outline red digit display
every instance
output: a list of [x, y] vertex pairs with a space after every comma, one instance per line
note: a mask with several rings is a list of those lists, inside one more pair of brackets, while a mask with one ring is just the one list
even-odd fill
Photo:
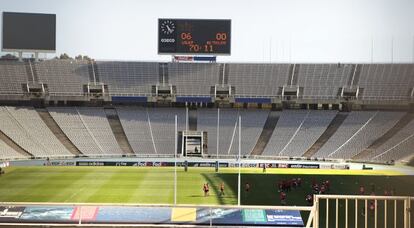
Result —
[[231, 40], [231, 20], [207, 20], [175, 19], [159, 19], [159, 33], [158, 52], [161, 54], [191, 54], [228, 55], [230, 54]]

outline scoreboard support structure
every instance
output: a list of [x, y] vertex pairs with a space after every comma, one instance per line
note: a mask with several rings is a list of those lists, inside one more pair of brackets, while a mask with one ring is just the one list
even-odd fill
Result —
[[215, 63], [217, 60], [217, 56], [188, 56], [172, 55], [172, 62], [204, 62]]
[[[23, 62], [23, 54], [24, 52], [20, 50], [20, 51], [17, 52], [18, 61]], [[37, 51], [35, 51], [34, 54], [34, 61], [37, 62], [39, 61], [39, 52]], [[34, 52], [26, 52], [28, 53], [32, 53]]]
[[[39, 53], [56, 53], [56, 14], [32, 13], [10, 12], [3, 12], [2, 15], [3, 23], [2, 32], [2, 51], [7, 52], [12, 52], [17, 53], [19, 61], [23, 61], [23, 53], [31, 53], [37, 62], [39, 58]], [[30, 36], [30, 40], [26, 39]]]

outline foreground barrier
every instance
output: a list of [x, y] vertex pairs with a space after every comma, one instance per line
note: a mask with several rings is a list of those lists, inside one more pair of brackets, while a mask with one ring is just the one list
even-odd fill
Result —
[[272, 226], [295, 227], [304, 227], [304, 224], [301, 212], [309, 214], [314, 207], [256, 206], [223, 206], [201, 205], [147, 205], [125, 204], [76, 204], [54, 203], [0, 203], [0, 225], [37, 226], [60, 226], [63, 224], [67, 226], [100, 226], [104, 225], [110, 226], [125, 225], [138, 226], [151, 225], [171, 226], [182, 225], [223, 226]]
[[410, 207], [414, 202], [414, 197], [388, 196], [364, 196], [342, 195], [315, 195], [313, 206], [242, 206], [182, 205], [102, 204], [75, 203], [0, 203], [0, 225], [39, 226], [59, 226], [63, 224], [71, 226], [110, 225], [124, 224], [143, 225], [157, 224], [171, 226], [179, 224], [190, 225], [219, 226], [223, 225], [248, 226], [258, 225], [291, 227], [324, 228], [411, 228], [413, 224], [414, 214]]
[[381, 196], [362, 196], [340, 195], [317, 195], [314, 199], [314, 212], [315, 210], [314, 225], [315, 228], [336, 228], [341, 227], [366, 228], [370, 227], [375, 228], [411, 228], [412, 220], [412, 214], [411, 207], [414, 197]]

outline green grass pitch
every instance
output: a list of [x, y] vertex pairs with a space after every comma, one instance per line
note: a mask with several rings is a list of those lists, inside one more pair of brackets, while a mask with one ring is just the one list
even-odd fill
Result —
[[[149, 204], [172, 204], [174, 195], [174, 168], [134, 167], [11, 167], [6, 170], [6, 175], [0, 176], [0, 201], [5, 202], [59, 202], [92, 203], [126, 203]], [[237, 198], [232, 190], [237, 182], [226, 183], [226, 197], [216, 197], [214, 189], [209, 197], [204, 197], [202, 191], [203, 183], [209, 182], [212, 187], [220, 184], [220, 175], [215, 174], [213, 169], [191, 169], [186, 173], [181, 169], [177, 169], [178, 184], [177, 202], [185, 204], [237, 204]]]
[[[168, 167], [8, 167], [5, 175], [0, 176], [0, 202], [50, 202], [83, 203], [121, 203], [144, 204], [174, 204], [174, 168]], [[280, 205], [277, 183], [283, 179], [302, 177], [302, 187], [291, 191], [287, 196], [287, 205], [306, 206], [305, 195], [311, 193], [311, 184], [313, 180], [320, 182], [324, 180], [331, 180], [331, 194], [358, 194], [359, 186], [364, 185], [368, 195], [373, 184], [377, 195], [382, 195], [385, 189], [389, 190], [394, 189], [397, 195], [413, 195], [414, 189], [414, 176], [403, 176], [363, 175], [359, 174], [347, 175], [339, 171], [340, 175], [328, 175], [326, 171], [315, 171], [309, 170], [294, 170], [290, 171], [286, 169], [276, 170], [269, 169], [263, 174], [261, 169], [250, 168], [242, 170], [241, 180], [242, 184], [249, 182], [251, 188], [249, 192], [241, 191], [241, 205]], [[237, 205], [237, 169], [231, 168], [223, 168], [217, 173], [211, 168], [189, 168], [188, 172], [184, 172], [183, 168], [177, 168], [177, 204], [214, 205]], [[210, 195], [205, 197], [202, 190], [203, 183], [210, 183]], [[220, 183], [225, 183], [225, 195], [220, 197], [219, 188]], [[340, 215], [343, 216], [344, 203], [340, 203]], [[379, 205], [379, 216], [383, 216], [381, 211], [384, 205]], [[353, 208], [354, 204], [350, 201], [349, 208]], [[364, 217], [359, 217], [361, 225]], [[330, 211], [335, 211], [331, 204]], [[358, 209], [362, 212], [362, 204]], [[354, 215], [350, 214], [351, 222]], [[321, 204], [323, 210], [326, 204]], [[323, 228], [324, 220], [320, 222]], [[373, 221], [372, 215], [368, 220]], [[390, 206], [388, 210], [394, 210]]]
[[[6, 175], [0, 176], [0, 202], [43, 202], [110, 203], [163, 204], [172, 204], [174, 195], [174, 169], [165, 167], [52, 167], [11, 167], [6, 170]], [[249, 182], [251, 186], [251, 191], [247, 193], [243, 190], [241, 196], [241, 203], [248, 205], [279, 205], [279, 195], [277, 191], [277, 184], [280, 179], [299, 177], [303, 179], [302, 187], [288, 193], [288, 205], [307, 205], [303, 197], [311, 191], [310, 185], [314, 178], [318, 182], [329, 179], [331, 183], [331, 194], [357, 194], [360, 184], [365, 185], [368, 194], [373, 183], [377, 194], [383, 194], [385, 187], [390, 190], [392, 185], [398, 195], [411, 195], [414, 191], [414, 176], [347, 176], [317, 175], [261, 173], [262, 169], [244, 169], [242, 175], [242, 184]], [[225, 168], [216, 173], [213, 168], [189, 168], [188, 172], [184, 172], [183, 168], [177, 168], [177, 204], [237, 204], [237, 169]], [[203, 183], [210, 183], [210, 196], [205, 197], [202, 190]], [[225, 185], [225, 196], [219, 196], [219, 186], [223, 181]]]

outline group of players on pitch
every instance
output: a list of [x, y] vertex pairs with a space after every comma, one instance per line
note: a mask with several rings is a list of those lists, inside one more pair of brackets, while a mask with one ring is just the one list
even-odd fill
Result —
[[[210, 187], [208, 183], [205, 183], [203, 186], [204, 197], [205, 196], [209, 196], [209, 193]], [[222, 182], [219, 187], [220, 191], [220, 196], [224, 196], [225, 195], [224, 190], [224, 182]]]
[[[280, 201], [281, 206], [282, 205], [286, 205], [287, 203], [287, 193], [297, 188], [301, 188], [302, 184], [302, 179], [300, 178], [293, 178], [286, 180], [282, 180], [278, 182], [278, 189]], [[324, 180], [320, 186], [314, 179], [312, 185], [313, 193], [311, 194], [306, 195], [305, 199], [309, 205], [313, 204], [313, 194], [322, 194], [325, 194], [330, 188], [330, 184], [329, 180], [325, 181]]]
[[[294, 178], [292, 179], [279, 181], [278, 185], [278, 191], [280, 194], [280, 201], [282, 205], [286, 205], [287, 193], [291, 191], [292, 191], [292, 189], [300, 188], [302, 185], [302, 179], [300, 178]], [[325, 194], [330, 188], [330, 181], [328, 180], [326, 181], [322, 181], [324, 182], [320, 185], [314, 181], [313, 182], [312, 186], [313, 190], [313, 193], [306, 196], [306, 201], [311, 205], [313, 204], [313, 194], [322, 194]], [[209, 196], [210, 187], [208, 183], [204, 183], [202, 188], [204, 193], [205, 197]], [[224, 182], [222, 182], [219, 187], [220, 192], [219, 196], [223, 196], [225, 195], [224, 188]], [[244, 183], [244, 189], [246, 193], [249, 192], [251, 187], [249, 182]]]
[[[283, 179], [277, 183], [280, 201], [280, 205], [287, 205], [287, 193], [302, 186], [302, 178], [293, 178], [291, 179]], [[305, 198], [306, 201], [309, 206], [312, 206], [315, 193], [316, 194], [328, 194], [331, 188], [331, 184], [330, 180], [325, 180], [319, 183], [314, 178], [311, 185], [312, 193], [306, 195]], [[204, 197], [209, 196], [210, 185], [206, 182], [203, 186]], [[393, 196], [395, 193], [395, 189], [390, 190], [384, 189], [384, 196]], [[370, 199], [368, 208], [372, 211], [375, 210], [375, 201]], [[225, 196], [224, 187], [224, 181], [219, 186], [220, 196]], [[251, 187], [249, 182], [244, 183], [244, 189], [246, 193], [250, 191]], [[365, 188], [362, 184], [359, 188], [359, 195], [365, 195]], [[375, 195], [375, 186], [371, 183], [371, 195]]]
[[[368, 207], [369, 211], [374, 212], [376, 207], [376, 203], [375, 200], [369, 200], [368, 203]], [[390, 190], [386, 188], [385, 187], [383, 196], [394, 196], [395, 194], [395, 188], [393, 188]], [[359, 194], [361, 195], [366, 195], [365, 188], [362, 184], [359, 188]], [[374, 184], [371, 184], [371, 196], [375, 196], [376, 195], [375, 186]], [[365, 216], [365, 206], [363, 206], [362, 215]]]

